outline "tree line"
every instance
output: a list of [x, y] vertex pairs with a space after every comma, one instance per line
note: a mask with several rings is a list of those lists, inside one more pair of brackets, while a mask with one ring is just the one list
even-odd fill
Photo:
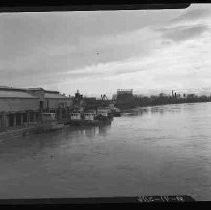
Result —
[[186, 103], [203, 102], [207, 102], [211, 101], [211, 96], [207, 96], [205, 95], [199, 96], [195, 94], [188, 94], [183, 97], [176, 95], [172, 96], [168, 95], [163, 95], [165, 94], [161, 93], [158, 95], [153, 95], [149, 97], [136, 95], [132, 96], [134, 97], [134, 102], [135, 104], [140, 106], [155, 105], [171, 104], [180, 103]]
[[[169, 104], [187, 103], [206, 102], [211, 102], [211, 96], [207, 96], [205, 95], [199, 96], [195, 94], [183, 94], [182, 96], [178, 94], [170, 95], [166, 95], [162, 93], [161, 93], [158, 95], [145, 96], [141, 95], [133, 95], [133, 96], [130, 100], [122, 102], [118, 102], [117, 99], [116, 102], [117, 107], [122, 108], [132, 108], [137, 107], [162, 105]], [[116, 99], [115, 94], [114, 96], [114, 99]]]

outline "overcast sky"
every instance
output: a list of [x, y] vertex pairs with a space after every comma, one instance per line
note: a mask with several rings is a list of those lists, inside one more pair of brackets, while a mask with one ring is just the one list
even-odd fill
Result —
[[63, 93], [72, 95], [78, 89], [86, 95], [99, 94], [114, 94], [118, 88], [133, 88], [135, 92], [144, 93], [154, 93], [155, 90], [162, 91], [197, 89], [211, 90], [211, 4], [200, 5], [196, 4], [184, 10], [130, 11], [64, 12], [38, 13], [22, 13], [0, 14], [0, 86], [27, 87], [41, 87], [52, 90], [58, 90]]

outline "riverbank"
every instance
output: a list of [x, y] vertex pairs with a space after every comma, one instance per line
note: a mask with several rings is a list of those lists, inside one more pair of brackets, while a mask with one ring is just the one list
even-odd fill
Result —
[[139, 105], [128, 108], [129, 107], [120, 109], [122, 113], [123, 112], [129, 112], [140, 108], [151, 107], [158, 106], [162, 106], [174, 104], [189, 104], [200, 103], [204, 103], [211, 102], [211, 100], [209, 101], [184, 101], [186, 102], [182, 101], [176, 101], [171, 103], [167, 103], [151, 104]]

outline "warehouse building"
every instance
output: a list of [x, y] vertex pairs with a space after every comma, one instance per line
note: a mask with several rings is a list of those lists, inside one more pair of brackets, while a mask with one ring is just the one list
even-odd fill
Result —
[[39, 100], [40, 99], [35, 96], [33, 96], [28, 93], [23, 89], [14, 88], [6, 87], [0, 87], [0, 130], [2, 130], [13, 127], [22, 126], [26, 126], [32, 123], [34, 123], [38, 121], [39, 117]]
[[67, 96], [63, 95], [57, 91], [51, 91], [45, 90], [41, 88], [15, 88], [0, 86], [0, 131], [10, 128], [24, 127], [29, 125], [34, 124], [40, 121], [40, 113], [47, 112], [56, 113], [56, 118], [59, 120], [65, 119], [72, 105], [72, 98]]
[[42, 88], [29, 88], [28, 87], [27, 92], [34, 96], [39, 98], [39, 104], [41, 113], [42, 112], [47, 112], [56, 113], [56, 115], [57, 119], [61, 119], [66, 117], [68, 112], [73, 105], [73, 101], [71, 97], [70, 96], [68, 97], [61, 93], [57, 91], [53, 91], [45, 90]]

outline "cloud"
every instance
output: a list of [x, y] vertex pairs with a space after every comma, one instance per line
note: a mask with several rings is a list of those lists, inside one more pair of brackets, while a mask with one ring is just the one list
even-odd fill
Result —
[[[156, 49], [147, 57], [138, 56], [118, 62], [112, 62], [95, 66], [90, 66], [89, 68], [77, 70], [82, 75], [86, 74], [86, 79], [80, 78], [76, 71], [73, 73], [77, 75], [74, 79], [71, 72], [66, 77], [66, 81], [59, 85], [66, 90], [73, 88], [77, 89], [78, 88], [87, 93], [88, 89], [91, 92], [99, 93], [107, 90], [115, 92], [117, 88], [132, 88], [139, 91], [140, 93], [149, 92], [153, 90], [160, 90], [169, 92], [173, 89], [176, 90], [196, 88], [211, 88], [211, 73], [210, 75], [211, 62], [210, 58], [211, 51], [207, 43], [211, 43], [210, 32], [208, 31], [193, 39], [188, 39], [184, 42], [174, 42], [161, 48]], [[92, 88], [91, 84], [97, 84]], [[100, 89], [96, 89], [99, 85]], [[68, 84], [72, 84], [69, 87]]]
[[[208, 55], [210, 55], [210, 50], [206, 43], [210, 43], [210, 33], [209, 29], [210, 23], [210, 19], [207, 12], [201, 9], [197, 12], [190, 8], [188, 10], [152, 11], [85, 12], [38, 14], [34, 13], [26, 14], [2, 15], [0, 19], [0, 83], [6, 85], [11, 82], [16, 86], [30, 86], [57, 87], [67, 92], [71, 89], [81, 88], [86, 91], [92, 92], [99, 91], [113, 90], [126, 87], [147, 89], [149, 86], [153, 88], [169, 88], [196, 85], [201, 86], [203, 77], [207, 79], [206, 85], [210, 83], [208, 69], [210, 64], [206, 60]], [[198, 75], [199, 80], [194, 79], [194, 75]], [[203, 62], [198, 62], [199, 57]], [[197, 73], [202, 70], [202, 74]], [[196, 82], [191, 83], [191, 80]]]
[[81, 69], [77, 69], [73, 71], [61, 72], [60, 72], [56, 75], [61, 76], [66, 76], [66, 78], [76, 79], [80, 80], [81, 79], [87, 78], [91, 79], [95, 78], [110, 77], [117, 76], [121, 75], [134, 73], [137, 72], [145, 71], [145, 70], [142, 65], [142, 68], [140, 68], [140, 60], [137, 60], [133, 58], [132, 59], [128, 59], [120, 61], [121, 62], [115, 61], [117, 62], [100, 63], [96, 65], [89, 66]]
[[162, 24], [160, 25], [152, 26], [152, 29], [161, 33], [161, 34], [163, 38], [162, 44], [167, 45], [172, 44], [172, 41], [177, 42], [185, 41], [189, 39], [194, 39], [201, 36], [203, 33], [209, 31], [210, 27], [211, 15], [211, 8], [206, 6], [206, 5], [201, 4], [203, 5], [192, 5], [188, 8], [184, 10], [175, 18], [175, 17], [170, 20], [163, 25]]
[[210, 16], [210, 12], [209, 9], [201, 9], [203, 8], [197, 9], [193, 9], [189, 8], [186, 10], [188, 11], [182, 14], [178, 17], [174, 19], [174, 22], [185, 21], [191, 21], [196, 20]]
[[163, 38], [168, 39], [175, 41], [182, 41], [199, 37], [201, 35], [208, 30], [209, 30], [209, 27], [205, 25], [201, 24], [197, 24], [199, 25], [189, 26], [179, 26], [167, 28], [162, 28], [159, 30], [163, 32], [162, 33]]
[[[160, 43], [160, 37], [159, 33], [154, 32], [150, 29], [147, 28], [137, 29], [137, 30], [125, 33], [121, 33], [116, 35], [102, 36], [97, 39], [94, 37], [87, 37], [81, 38], [80, 43], [75, 46], [70, 43], [66, 43], [62, 45], [50, 45], [46, 47], [46, 45], [41, 45], [40, 50], [24, 55], [18, 55], [10, 59], [6, 59], [0, 58], [1, 62], [0, 71], [1, 77], [0, 82], [7, 81], [9, 76], [14, 82], [19, 84], [24, 81], [25, 85], [31, 81], [33, 85], [41, 85], [45, 82], [47, 83], [65, 80], [65, 75], [70, 76], [73, 78], [80, 78], [89, 77], [91, 78], [102, 75], [111, 74], [112, 67], [118, 65], [123, 69], [118, 72], [113, 72], [113, 74], [124, 74], [132, 69], [125, 70], [123, 65], [119, 65], [122, 63], [126, 60], [137, 56], [146, 57], [159, 47]], [[102, 65], [106, 67], [102, 73]], [[32, 78], [38, 78], [36, 79], [30, 79]]]
[[[41, 13], [26, 13], [0, 14], [0, 28], [1, 32], [0, 37], [0, 58], [8, 59], [12, 59], [15, 57], [25, 56], [31, 54], [32, 56], [37, 53], [45, 53], [49, 50], [58, 48], [66, 50], [66, 45], [70, 48], [76, 49], [83, 39], [84, 38], [88, 40], [98, 40], [98, 38], [105, 36], [114, 36], [137, 30], [159, 21], [160, 17], [148, 19], [146, 12], [134, 11], [97, 11], [95, 12], [63, 12]], [[92, 42], [93, 45], [96, 42]]]

